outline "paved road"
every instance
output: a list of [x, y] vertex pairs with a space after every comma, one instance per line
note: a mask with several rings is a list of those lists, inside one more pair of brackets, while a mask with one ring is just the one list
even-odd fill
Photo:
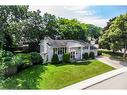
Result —
[[105, 56], [100, 56], [96, 58], [98, 60], [102, 62], [115, 68], [118, 68], [127, 67], [127, 62], [126, 62], [115, 60]]
[[98, 90], [96, 89], [100, 90], [100, 89], [104, 90], [108, 89], [107, 90], [111, 89], [110, 90], [114, 89], [112, 90], [119, 89], [127, 89], [127, 72], [125, 73], [123, 73], [114, 77], [113, 77], [102, 82], [96, 84], [92, 86], [87, 88], [86, 90]]

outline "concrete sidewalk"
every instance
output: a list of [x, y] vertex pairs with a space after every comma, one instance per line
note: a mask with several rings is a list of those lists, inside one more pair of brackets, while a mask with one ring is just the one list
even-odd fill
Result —
[[108, 79], [118, 75], [122, 73], [127, 72], [127, 67], [123, 67], [123, 68], [118, 69], [105, 73], [91, 78], [80, 82], [66, 87], [61, 89], [62, 90], [72, 90], [70, 89], [74, 90], [72, 89], [78, 90], [82, 90], [87, 88], [93, 85], [101, 82]]

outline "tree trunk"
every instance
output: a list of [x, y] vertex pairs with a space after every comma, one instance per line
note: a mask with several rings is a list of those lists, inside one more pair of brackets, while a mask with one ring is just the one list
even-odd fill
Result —
[[124, 59], [126, 56], [127, 46], [125, 45], [123, 57]]

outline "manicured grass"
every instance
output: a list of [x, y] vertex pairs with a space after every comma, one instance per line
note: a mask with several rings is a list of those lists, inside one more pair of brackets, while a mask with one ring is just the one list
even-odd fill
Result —
[[59, 89], [64, 87], [81, 81], [92, 77], [109, 71], [115, 69], [111, 67], [96, 60], [92, 60], [85, 63], [72, 63], [68, 64], [52, 65], [42, 66], [44, 65], [37, 65], [28, 69], [25, 70], [19, 73], [18, 74], [11, 77], [10, 78], [5, 84], [3, 88], [6, 89]]
[[106, 56], [114, 59], [123, 61], [127, 61], [127, 55], [124, 59], [123, 57], [123, 53], [117, 52], [114, 53], [114, 52], [107, 50], [101, 50], [103, 56]]

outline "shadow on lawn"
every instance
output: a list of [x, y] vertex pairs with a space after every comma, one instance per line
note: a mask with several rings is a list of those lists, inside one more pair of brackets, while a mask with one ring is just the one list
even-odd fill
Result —
[[[4, 83], [3, 87], [6, 89], [40, 89], [38, 88], [39, 84], [39, 79], [42, 79], [44, 77], [40, 77], [40, 73], [41, 75], [42, 73], [43, 72], [47, 69], [43, 66], [37, 65], [38, 66], [34, 66], [34, 68], [30, 68], [26, 70], [28, 71], [26, 71], [25, 70], [19, 73], [18, 74], [7, 79], [8, 80]], [[23, 72], [25, 71], [26, 73]], [[23, 75], [24, 74], [26, 75]]]
[[55, 64], [55, 66], [59, 66], [68, 65], [78, 65], [76, 66], [81, 65], [88, 65], [92, 62], [91, 61], [88, 61], [84, 62], [77, 62], [69, 63], [65, 63]]

